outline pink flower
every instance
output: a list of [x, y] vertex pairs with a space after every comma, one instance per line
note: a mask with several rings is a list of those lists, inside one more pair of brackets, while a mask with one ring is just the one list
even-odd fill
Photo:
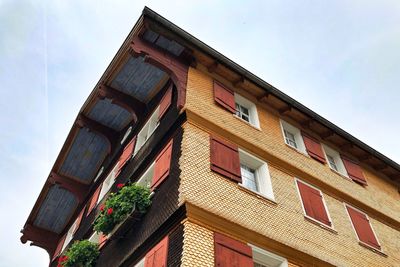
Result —
[[117, 184], [117, 188], [120, 189], [124, 187], [126, 185], [122, 183], [118, 183], [120, 184]]
[[113, 213], [113, 209], [111, 208], [110, 207], [107, 211], [107, 215], [111, 215]]
[[104, 211], [105, 205], [103, 203], [100, 207], [100, 211]]

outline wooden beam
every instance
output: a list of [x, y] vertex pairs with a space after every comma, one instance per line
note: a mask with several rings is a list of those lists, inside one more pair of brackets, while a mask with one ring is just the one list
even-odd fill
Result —
[[369, 154], [365, 154], [364, 156], [358, 157], [358, 160], [362, 162], [368, 161], [368, 160], [372, 159], [372, 156]]
[[348, 151], [352, 149], [353, 148], [353, 144], [348, 142], [344, 144], [340, 146], [339, 145], [339, 149], [343, 151]]
[[215, 60], [212, 64], [207, 67], [208, 71], [211, 73], [215, 72], [215, 71], [218, 67], [219, 63], [216, 61]]
[[244, 78], [243, 76], [240, 76], [240, 78], [232, 82], [232, 85], [235, 87], [239, 87], [244, 84], [245, 79]]
[[111, 99], [112, 103], [120, 106], [130, 112], [134, 118], [135, 122], [137, 119], [137, 114], [142, 114], [147, 111], [146, 108], [146, 104], [135, 98], [130, 95], [129, 95], [111, 87], [104, 84], [99, 87], [97, 96], [102, 99], [106, 98]]
[[257, 97], [257, 100], [261, 102], [265, 99], [269, 99], [268, 98], [270, 94], [270, 92], [267, 92], [261, 95], [262, 96]]
[[279, 109], [278, 108], [278, 112], [282, 115], [283, 115], [292, 111], [292, 107], [290, 106], [286, 106], [286, 107]]
[[327, 139], [335, 135], [335, 133], [333, 131], [329, 130], [327, 132], [320, 134], [320, 137], [323, 139]]
[[77, 126], [81, 128], [85, 127], [89, 129], [91, 131], [96, 132], [105, 137], [109, 143], [110, 148], [108, 152], [110, 153], [114, 150], [115, 146], [118, 136], [118, 132], [113, 129], [106, 126], [96, 121], [89, 118], [82, 114], [81, 113], [76, 121]]
[[310, 129], [312, 124], [314, 123], [314, 120], [312, 119], [306, 119], [308, 120], [303, 120], [305, 121], [301, 122], [301, 125], [305, 128], [306, 128]]
[[388, 164], [383, 163], [378, 165], [373, 166], [374, 169], [378, 171], [382, 171], [390, 166], [386, 165]]
[[31, 245], [34, 245], [40, 247], [44, 249], [48, 252], [50, 257], [53, 255], [55, 250], [57, 246], [58, 241], [60, 237], [57, 233], [46, 230], [30, 224], [27, 224], [21, 231], [22, 235], [20, 239], [23, 244], [24, 244], [28, 241], [32, 241]]
[[68, 177], [59, 174], [55, 172], [52, 172], [49, 177], [48, 181], [52, 184], [56, 184], [65, 189], [71, 192], [78, 198], [80, 204], [81, 203], [82, 203], [89, 189], [89, 185], [80, 182]]

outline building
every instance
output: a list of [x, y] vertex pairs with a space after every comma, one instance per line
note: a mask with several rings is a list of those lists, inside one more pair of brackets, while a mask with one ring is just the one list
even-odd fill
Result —
[[[97, 266], [379, 266], [400, 266], [400, 166], [394, 162], [241, 67], [146, 7], [140, 18], [81, 109], [61, 151], [23, 228], [21, 240], [43, 248], [50, 254], [50, 266], [56, 266], [58, 257], [75, 240], [88, 239], [101, 245]], [[127, 220], [118, 228], [118, 232], [106, 237], [93, 232], [92, 222], [108, 194], [117, 190], [116, 184], [131, 182], [150, 185], [153, 192], [152, 204], [147, 213], [138, 221]]]

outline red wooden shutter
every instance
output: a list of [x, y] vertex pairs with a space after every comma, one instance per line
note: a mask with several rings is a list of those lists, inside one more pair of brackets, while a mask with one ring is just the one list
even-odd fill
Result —
[[237, 112], [236, 111], [235, 105], [234, 94], [231, 90], [225, 87], [219, 83], [215, 81], [214, 82], [214, 97], [215, 101], [229, 111], [233, 113]]
[[246, 244], [231, 238], [219, 233], [214, 233], [215, 258], [215, 266], [222, 267], [253, 267], [254, 263], [252, 257], [252, 251], [251, 247]]
[[167, 265], [168, 244], [168, 236], [167, 236], [162, 240], [153, 248], [146, 254], [144, 267], [166, 267]]
[[303, 132], [302, 131], [303, 140], [307, 151], [310, 156], [315, 159], [323, 163], [326, 163], [326, 160], [323, 152], [322, 149], [321, 143], [319, 141]]
[[75, 228], [73, 233], [75, 233], [79, 228], [80, 224], [82, 220], [85, 209], [84, 207], [78, 216], [75, 224]]
[[324, 223], [325, 225], [332, 226], [330, 221], [324, 204], [322, 195], [320, 191], [309, 186], [297, 180], [297, 183], [301, 197], [304, 208], [307, 216], [311, 217], [318, 221]]
[[365, 214], [350, 207], [346, 205], [347, 210], [355, 230], [359, 240], [364, 243], [369, 245], [380, 250], [381, 248], [372, 229], [371, 225], [368, 218]]
[[173, 87], [172, 83], [169, 88], [168, 88], [160, 102], [159, 109], [158, 119], [160, 120], [166, 112], [170, 106], [171, 105], [172, 97], [172, 85]]
[[59, 256], [59, 254], [60, 254], [65, 241], [66, 237], [67, 234], [65, 234], [59, 241], [56, 249], [53, 256], [52, 260], [53, 260]]
[[94, 193], [90, 201], [90, 203], [88, 208], [87, 215], [91, 214], [90, 213], [96, 205], [98, 200], [99, 195], [101, 190], [102, 185], [100, 185]]
[[99, 241], [99, 248], [102, 248], [105, 244], [106, 243], [108, 238], [107, 239], [107, 235], [103, 234], [100, 234]]
[[242, 182], [241, 176], [240, 163], [239, 155], [237, 146], [224, 141], [220, 139], [215, 137], [211, 137], [210, 144], [210, 153], [211, 169], [216, 172], [225, 176], [233, 180], [238, 182]]
[[125, 147], [118, 161], [118, 169], [116, 174], [116, 178], [118, 176], [124, 166], [131, 157], [133, 153], [136, 141], [136, 137], [134, 137]]
[[171, 140], [167, 145], [160, 153], [157, 157], [155, 161], [155, 167], [151, 187], [152, 190], [161, 184], [169, 174], [171, 162], [172, 150], [173, 139], [171, 139]]
[[363, 174], [360, 166], [356, 163], [350, 159], [342, 155], [341, 156], [342, 160], [345, 167], [350, 178], [354, 181], [362, 184], [367, 185], [367, 182]]

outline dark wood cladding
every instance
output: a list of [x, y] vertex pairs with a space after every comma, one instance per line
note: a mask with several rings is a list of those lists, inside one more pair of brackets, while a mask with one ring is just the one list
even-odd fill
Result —
[[[158, 229], [162, 229], [162, 225], [178, 210], [179, 182], [180, 173], [179, 160], [181, 153], [182, 130], [180, 128], [175, 132], [172, 151], [171, 166], [169, 176], [156, 190], [152, 200], [152, 204], [147, 213], [143, 216], [142, 220], [129, 226], [130, 230], [128, 230], [123, 238], [111, 240], [103, 247], [97, 266], [101, 267], [104, 266], [110, 267], [115, 266], [119, 266], [133, 253], [147, 241]], [[130, 163], [124, 173], [126, 173], [132, 168], [134, 174], [130, 180], [134, 181], [139, 178], [142, 172], [148, 167], [162, 147], [166, 143], [165, 140], [157, 145], [158, 149], [150, 149], [151, 146], [137, 154], [134, 161]], [[143, 157], [139, 154], [144, 154], [144, 152], [148, 152], [147, 157]], [[143, 161], [141, 165], [134, 162]], [[121, 178], [125, 177], [122, 174]]]
[[182, 223], [181, 225], [180, 223], [169, 235], [168, 253], [167, 264], [168, 267], [177, 267], [181, 266], [181, 261], [183, 249], [183, 236], [184, 232]]

